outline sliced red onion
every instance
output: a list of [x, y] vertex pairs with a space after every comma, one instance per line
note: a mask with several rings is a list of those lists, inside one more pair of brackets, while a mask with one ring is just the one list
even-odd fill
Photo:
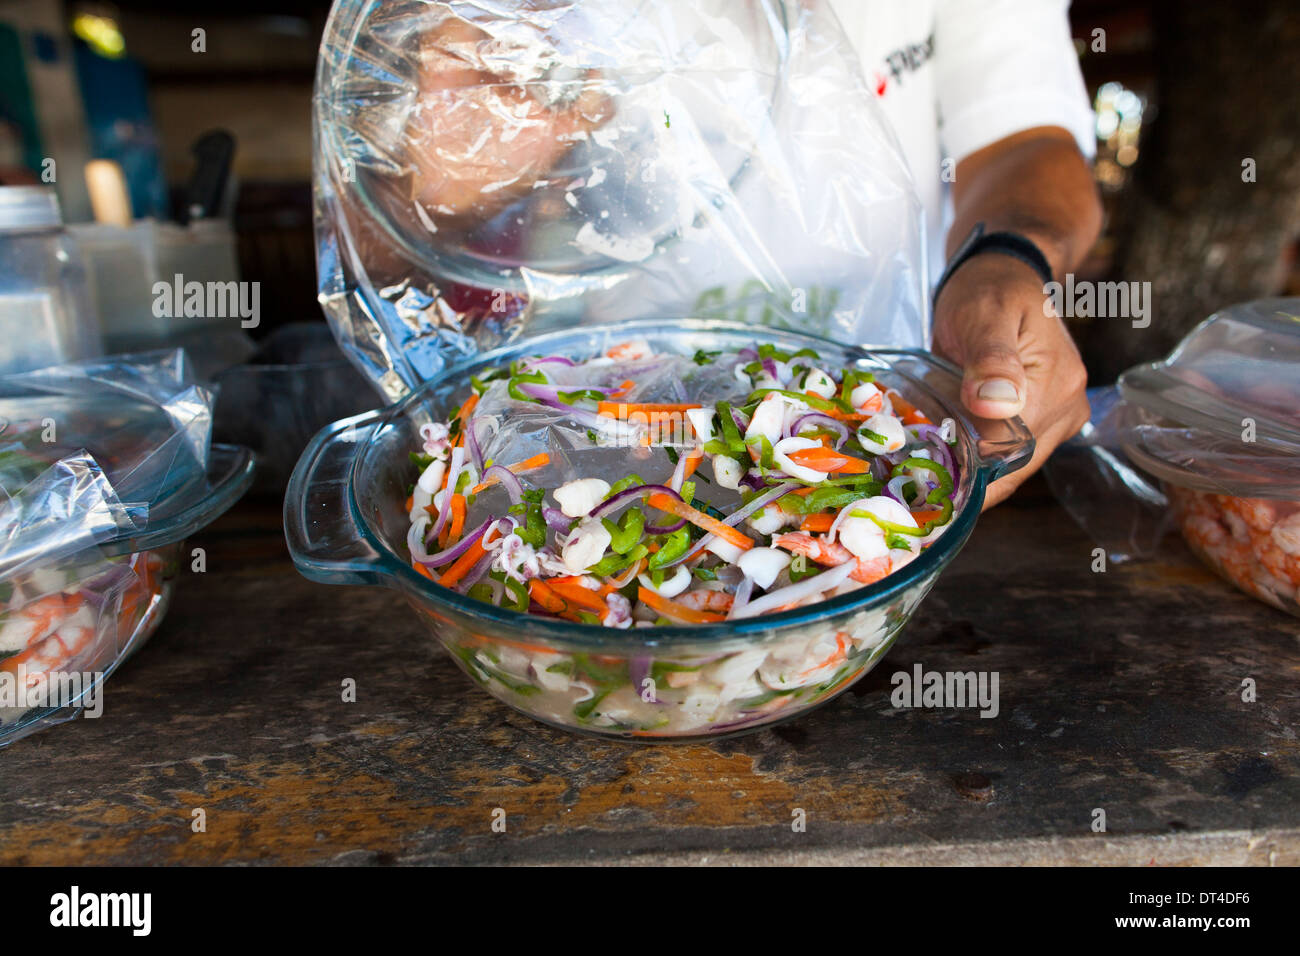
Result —
[[842, 564], [796, 583], [769, 593], [747, 604], [732, 616], [738, 619], [754, 617], [771, 612], [780, 607], [792, 604], [801, 604], [811, 598], [816, 597], [838, 586], [847, 580], [856, 567], [856, 561], [848, 561]]
[[[450, 506], [450, 495], [454, 494], [459, 474], [464, 464], [465, 452], [464, 447], [455, 447], [452, 452], [447, 478], [446, 495], [439, 509], [436, 521], [429, 534], [436, 539], [440, 535], [447, 522], [451, 510]], [[434, 495], [435, 499], [438, 493]]]
[[820, 429], [830, 430], [835, 432], [838, 436], [834, 446], [836, 450], [840, 449], [848, 438], [850, 433], [848, 428], [845, 424], [822, 412], [815, 411], [801, 415], [792, 422], [789, 431], [789, 437], [798, 436], [802, 428], [813, 425]]
[[614, 584], [616, 588], [622, 588], [632, 581], [636, 576], [639, 571], [641, 563], [640, 560], [632, 563], [616, 577], [611, 577], [607, 579], [609, 583]]
[[745, 362], [749, 362], [758, 358], [758, 354], [754, 349], [748, 348], [738, 350], [737, 354], [737, 358]]
[[[489, 526], [495, 519], [489, 518], [458, 542], [444, 550], [425, 557], [416, 554], [413, 548], [412, 553], [416, 560], [428, 567], [438, 567], [453, 561], [462, 556], [477, 541], [483, 536]], [[418, 530], [422, 522], [411, 527]], [[408, 533], [408, 545], [411, 537]], [[419, 549], [423, 554], [423, 546]]]
[[754, 583], [753, 579], [746, 575], [738, 586], [735, 593], [733, 604], [727, 616], [731, 618], [736, 616], [738, 611], [745, 607], [749, 602], [754, 587]]
[[520, 392], [548, 407], [562, 412], [571, 419], [581, 425], [604, 431], [621, 424], [617, 419], [565, 403], [559, 399], [555, 393], [560, 390], [556, 387], [529, 383], [524, 383], [517, 386]]
[[470, 459], [476, 473], [483, 474], [483, 458], [480, 446], [475, 431], [472, 417], [461, 424], [465, 437], [465, 446], [469, 453]]
[[572, 520], [560, 510], [549, 506], [542, 509], [543, 518], [551, 529], [558, 532], [566, 532], [569, 530]]
[[885, 494], [892, 498], [905, 507], [910, 507], [905, 495], [904, 490], [905, 485], [909, 483], [914, 483], [910, 477], [905, 475], [901, 475], [897, 477], [890, 479], [885, 486]]
[[496, 550], [500, 548], [505, 539], [518, 528], [519, 522], [513, 517], [508, 516], [491, 522], [483, 534], [483, 547], [488, 550]]
[[738, 429], [742, 434], [746, 431], [750, 423], [750, 419], [733, 406], [731, 410], [733, 421]]
[[492, 553], [485, 554], [454, 588], [457, 592], [464, 594], [486, 574], [490, 568], [496, 556]]
[[654, 525], [648, 524], [644, 526], [644, 532], [651, 535], [672, 534], [687, 524], [687, 520], [683, 518], [669, 525]]
[[770, 486], [756, 470], [752, 469], [744, 474], [740, 479], [740, 483], [753, 490], [760, 491]]
[[673, 473], [668, 483], [668, 487], [674, 491], [680, 493], [682, 485], [685, 479], [685, 472], [688, 455], [679, 453], [677, 462]]
[[563, 356], [545, 356], [543, 357], [537, 357], [529, 360], [521, 367], [521, 371], [527, 371], [544, 364], [558, 364], [570, 367], [574, 367], [578, 364], [573, 360]]
[[506, 490], [513, 504], [521, 503], [524, 489], [520, 478], [503, 465], [493, 464], [483, 474], [483, 481], [485, 482], [495, 477]]
[[779, 382], [781, 381], [778, 368], [775, 361], [771, 358], [764, 358], [761, 362], [762, 368], [770, 378]]
[[[726, 518], [722, 519], [722, 523], [734, 527], [746, 518], [760, 510], [768, 504], [782, 497], [799, 486], [797, 482], [786, 482], [757, 496], [750, 502]], [[711, 532], [698, 540], [695, 547], [680, 558], [665, 565], [665, 569], [673, 567], [702, 553], [715, 537]]]
[[669, 496], [678, 501], [682, 500], [679, 493], [664, 485], [647, 484], [623, 490], [594, 507], [588, 516], [592, 518], [602, 518], [617, 511], [630, 502], [657, 493], [661, 493]]
[[935, 460], [951, 474], [953, 473], [955, 464], [954, 457], [950, 448], [944, 440], [942, 429], [937, 426], [921, 424], [910, 428], [918, 440], [928, 442], [934, 446], [938, 456]]
[[[649, 656], [639, 655], [629, 658], [629, 680], [634, 691], [640, 698], [645, 699], [643, 695], [645, 690], [644, 682], [649, 679], [653, 658]], [[652, 680], [650, 689], [651, 695], [647, 702], [658, 704], [663, 702], [658, 700], [655, 694], [656, 689]]]

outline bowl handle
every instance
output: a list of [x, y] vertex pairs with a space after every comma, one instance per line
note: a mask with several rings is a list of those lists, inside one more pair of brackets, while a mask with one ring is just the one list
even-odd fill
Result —
[[379, 583], [384, 576], [380, 555], [362, 538], [351, 509], [348, 490], [353, 464], [382, 417], [380, 412], [374, 411], [335, 422], [327, 426], [313, 438], [297, 462], [287, 488], [283, 514], [287, 544], [296, 567], [305, 577], [322, 583], [365, 585]]
[[929, 391], [950, 407], [962, 410], [962, 418], [974, 435], [980, 467], [987, 469], [989, 481], [994, 481], [1016, 471], [1029, 462], [1035, 449], [1035, 439], [1025, 422], [1018, 416], [1007, 419], [986, 419], [976, 417], [966, 410], [961, 398], [962, 372], [957, 366], [930, 353], [917, 350], [869, 349], [868, 354], [886, 359], [894, 370], [917, 383], [923, 391]]

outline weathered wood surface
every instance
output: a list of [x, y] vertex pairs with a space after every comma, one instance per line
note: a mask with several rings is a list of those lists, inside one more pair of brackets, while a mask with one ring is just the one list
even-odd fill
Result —
[[[208, 571], [182, 581], [171, 613], [151, 643], [109, 682], [103, 718], [63, 725], [0, 750], [0, 864], [341, 864], [475, 862], [929, 862], [1300, 863], [1300, 623], [1239, 594], [1204, 570], [1174, 541], [1164, 562], [1092, 573], [1090, 544], [1035, 481], [1007, 505], [984, 517], [970, 543], [878, 670], [836, 701], [792, 724], [716, 744], [644, 747], [581, 739], [539, 725], [486, 697], [427, 641], [412, 612], [385, 590], [325, 587], [302, 580], [289, 565], [272, 510], [247, 503], [195, 540], [207, 550]], [[895, 710], [890, 703], [890, 675], [919, 661], [927, 670], [998, 671], [1002, 713], [984, 720], [973, 710]], [[358, 681], [358, 702], [343, 703], [340, 686], [347, 676]], [[1240, 684], [1248, 676], [1258, 683], [1258, 701], [1242, 702]], [[1095, 808], [1105, 809], [1107, 833], [1091, 832]], [[196, 807], [206, 813], [206, 833], [190, 828]], [[806, 833], [791, 830], [796, 808], [806, 812]], [[490, 827], [497, 807], [505, 812], [506, 833]]]

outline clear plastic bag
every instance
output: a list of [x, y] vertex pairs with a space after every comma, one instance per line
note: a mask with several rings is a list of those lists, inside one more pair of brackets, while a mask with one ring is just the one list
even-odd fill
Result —
[[903, 347], [929, 343], [922, 208], [897, 142], [861, 75], [856, 56], [824, 2], [800, 0], [541, 0], [495, 3], [338, 0], [323, 38], [315, 94], [315, 189], [320, 299], [344, 351], [391, 400], [466, 355], [556, 327], [639, 318], [724, 317], [809, 331], [847, 342]]

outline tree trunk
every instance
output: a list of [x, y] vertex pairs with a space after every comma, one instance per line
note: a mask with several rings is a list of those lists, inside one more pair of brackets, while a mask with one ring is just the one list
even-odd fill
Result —
[[1222, 306], [1278, 293], [1284, 286], [1288, 246], [1300, 232], [1300, 9], [1295, 0], [1240, 0], [1234, 3], [1157, 0], [1153, 7], [1158, 113], [1146, 126], [1135, 172], [1115, 208], [1115, 279], [1151, 283], [1151, 323], [1140, 330], [1123, 318], [1095, 318], [1082, 343], [1095, 381], [1107, 381], [1132, 364], [1161, 357], [1195, 324]]

